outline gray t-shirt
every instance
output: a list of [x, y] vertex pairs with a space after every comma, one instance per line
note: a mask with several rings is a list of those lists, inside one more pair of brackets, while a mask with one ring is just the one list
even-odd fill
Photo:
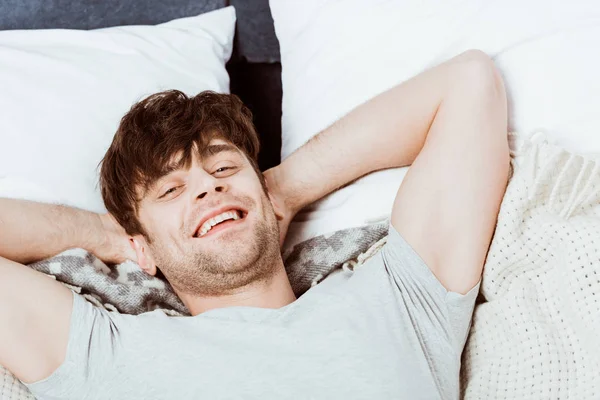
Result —
[[344, 271], [328, 278], [292, 303], [279, 309], [267, 309], [241, 306], [211, 310], [193, 317], [171, 317], [158, 310], [135, 316], [108, 312], [93, 306], [75, 294], [66, 360], [51, 376], [28, 386], [39, 399], [114, 399], [119, 400], [192, 399], [456, 399], [459, 395], [460, 357], [468, 332], [479, 284], [466, 295], [449, 292], [440, 284], [422, 260], [391, 225], [388, 241], [384, 248], [354, 272]]

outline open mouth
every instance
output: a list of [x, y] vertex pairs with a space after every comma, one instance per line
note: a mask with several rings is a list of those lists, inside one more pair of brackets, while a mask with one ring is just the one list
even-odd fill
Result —
[[247, 213], [241, 210], [233, 209], [224, 212], [209, 219], [199, 226], [194, 235], [195, 238], [203, 238], [214, 234], [234, 226], [238, 225], [243, 222], [247, 214]]

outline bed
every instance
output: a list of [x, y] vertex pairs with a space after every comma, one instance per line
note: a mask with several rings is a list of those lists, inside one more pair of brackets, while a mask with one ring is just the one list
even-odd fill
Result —
[[[493, 57], [507, 85], [514, 174], [499, 217], [499, 226], [486, 263], [481, 295], [463, 358], [462, 395], [465, 399], [596, 398], [600, 388], [600, 348], [594, 334], [600, 329], [599, 281], [593, 277], [600, 276], [600, 119], [597, 111], [600, 107], [600, 8], [592, 1], [515, 1], [437, 0], [419, 1], [227, 0], [124, 1], [6, 0], [0, 3], [0, 89], [0, 196], [64, 203], [99, 212], [104, 210], [97, 191], [95, 168], [121, 116], [136, 99], [154, 89], [177, 87], [189, 92], [208, 89], [236, 93], [252, 110], [261, 142], [259, 165], [262, 171], [276, 165], [311, 137], [368, 98], [468, 48], [479, 48]], [[284, 259], [294, 289], [299, 295], [337, 270], [357, 267], [385, 242], [385, 227], [395, 192], [407, 169], [401, 168], [373, 173], [309, 206], [294, 219], [284, 249]], [[146, 278], [136, 275], [123, 291], [86, 252], [76, 250], [31, 266], [70, 285], [97, 305], [117, 312], [138, 313], [159, 307], [179, 316], [187, 311], [166, 288], [151, 290]], [[33, 398], [0, 366], [0, 399], [16, 400]], [[123, 264], [116, 271], [128, 277], [136, 266]]]

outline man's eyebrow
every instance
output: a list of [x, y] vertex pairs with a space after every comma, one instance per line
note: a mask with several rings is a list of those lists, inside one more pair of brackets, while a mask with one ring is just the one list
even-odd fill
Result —
[[225, 152], [232, 152], [239, 153], [239, 150], [235, 146], [228, 144], [215, 144], [206, 146], [201, 152], [199, 156], [203, 159], [208, 158], [220, 153]]

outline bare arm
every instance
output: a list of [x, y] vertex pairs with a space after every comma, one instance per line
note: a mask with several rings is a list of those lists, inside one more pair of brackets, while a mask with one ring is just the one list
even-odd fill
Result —
[[116, 262], [135, 257], [135, 252], [129, 247], [126, 234], [108, 215], [100, 215], [74, 208], [10, 199], [0, 199], [0, 363], [25, 382], [32, 382], [45, 378], [61, 365], [66, 354], [73, 297], [70, 290], [54, 280], [21, 264], [39, 260], [55, 255], [67, 249], [77, 247], [89, 250], [105, 261]]
[[22, 263], [30, 263], [53, 256], [70, 248], [89, 248], [92, 243], [101, 241], [101, 226], [100, 215], [85, 211], [59, 205], [44, 204], [28, 201], [0, 198], [0, 256]]
[[277, 167], [265, 173], [270, 188], [286, 199], [288, 209], [294, 212], [349, 182], [376, 170], [413, 164], [398, 193], [392, 212], [392, 224], [416, 250], [447, 289], [464, 293], [474, 285], [479, 278], [495, 224], [499, 205], [506, 185], [509, 161], [506, 133], [506, 102], [502, 84], [490, 60], [482, 52], [470, 51], [425, 72], [371, 99], [316, 136]]
[[106, 262], [119, 262], [128, 259], [135, 259], [135, 254], [127, 243], [126, 234], [118, 224], [108, 215], [102, 215], [66, 206], [40, 203], [30, 201], [0, 198], [0, 256], [16, 262], [25, 264], [41, 260], [53, 256], [71, 248], [83, 248], [95, 254]]
[[23, 381], [30, 383], [47, 377], [62, 363], [66, 355], [70, 318], [73, 298], [70, 290], [54, 280], [25, 266], [0, 257], [0, 363]]

